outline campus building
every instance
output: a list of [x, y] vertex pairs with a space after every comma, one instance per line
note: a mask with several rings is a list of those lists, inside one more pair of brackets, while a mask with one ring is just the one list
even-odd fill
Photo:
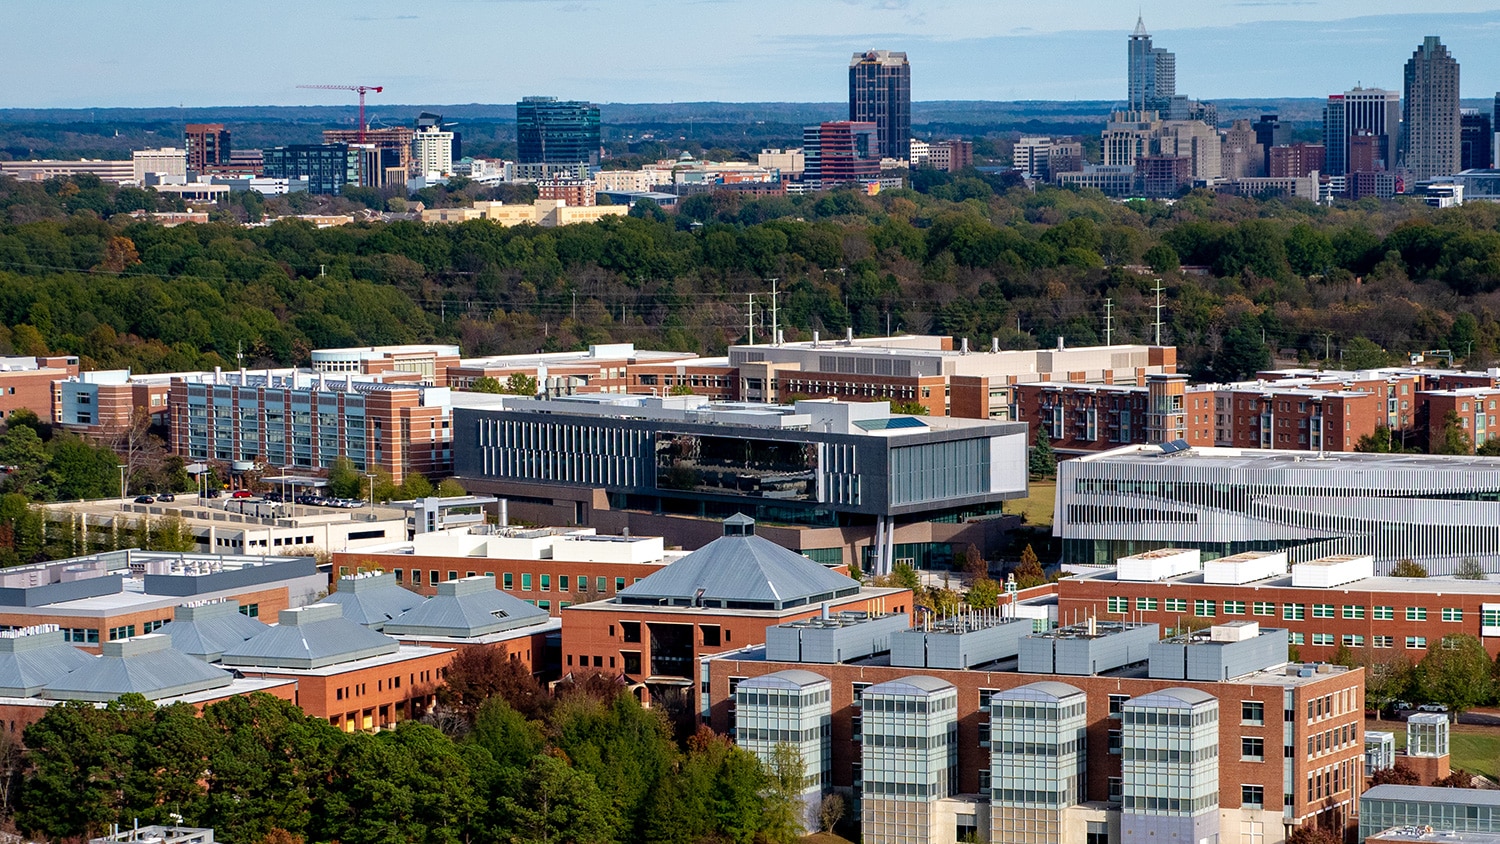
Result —
[[328, 469], [340, 455], [349, 458], [360, 471], [382, 468], [399, 484], [410, 472], [435, 476], [446, 474], [452, 466], [450, 389], [355, 378], [352, 372], [339, 377], [321, 373], [259, 374], [242, 370], [172, 378], [169, 399], [171, 452], [192, 460], [215, 460], [300, 469]]
[[507, 397], [480, 407], [461, 407], [456, 411], [455, 472], [469, 490], [508, 498], [513, 515], [539, 524], [592, 526], [602, 531], [664, 536], [670, 543], [697, 548], [718, 533], [714, 520], [740, 513], [784, 525], [774, 535], [778, 543], [827, 564], [858, 564], [886, 572], [900, 559], [923, 565], [948, 559], [971, 543], [983, 549], [1001, 540], [1001, 503], [1026, 494], [1026, 445], [1023, 426], [982, 421], [893, 415], [884, 402], [799, 401], [795, 406], [760, 404], [712, 404], [696, 396], [656, 397], [591, 395], [539, 400]]
[[2, 356], [0, 360], [0, 417], [8, 418], [14, 411], [24, 409], [32, 411], [44, 422], [58, 422], [60, 399], [58, 383], [79, 374], [79, 359], [75, 356], [29, 357], [21, 356]]
[[1301, 562], [1337, 555], [1370, 555], [1381, 573], [1402, 559], [1413, 559], [1433, 574], [1452, 574], [1463, 559], [1472, 557], [1491, 572], [1500, 568], [1500, 458], [1366, 453], [1329, 453], [1193, 447], [1181, 441], [1162, 445], [1134, 445], [1060, 462], [1053, 534], [1062, 540], [1064, 562], [1104, 566], [1132, 554], [1168, 547], [1200, 550], [1208, 558], [1250, 551], [1286, 551], [1291, 560]]
[[13, 629], [55, 624], [67, 642], [95, 652], [105, 643], [153, 632], [174, 620], [174, 610], [180, 605], [222, 600], [230, 602], [245, 616], [274, 618], [279, 610], [308, 604], [327, 588], [327, 577], [318, 572], [312, 557], [199, 555], [125, 550], [9, 568], [0, 573], [0, 628]]
[[856, 612], [874, 615], [911, 612], [911, 593], [907, 589], [862, 587], [857, 581], [813, 562], [755, 533], [756, 523], [742, 516], [724, 520], [724, 536], [605, 599], [573, 605], [563, 610], [563, 671], [597, 669], [619, 674], [651, 695], [690, 694], [697, 687], [699, 662], [703, 657], [765, 642], [768, 628], [839, 612]]
[[1363, 671], [1288, 662], [1287, 631], [1234, 623], [1160, 641], [1157, 624], [1093, 621], [1036, 634], [1029, 623], [994, 612], [925, 621], [913, 629], [906, 617], [846, 614], [768, 629], [765, 642], [700, 659], [703, 719], [740, 742], [742, 689], [765, 678], [812, 675], [827, 681], [832, 700], [826, 750], [832, 759], [829, 791], [850, 797], [865, 840], [950, 843], [971, 840], [1076, 844], [1155, 840], [1281, 842], [1297, 827], [1317, 823], [1340, 831], [1351, 826], [1363, 780]]
[[666, 552], [662, 538], [632, 535], [601, 535], [588, 528], [522, 528], [487, 525], [417, 534], [408, 542], [334, 553], [333, 568], [340, 576], [374, 568], [386, 572], [408, 594], [435, 595], [442, 583], [479, 576], [490, 576], [501, 590], [558, 617], [570, 605], [609, 598], [684, 555], [680, 552]]
[[798, 397], [864, 401], [887, 400], [920, 404], [929, 415], [1008, 421], [1013, 419], [1013, 385], [1040, 382], [1142, 385], [1147, 375], [1176, 373], [1176, 348], [1133, 345], [1083, 347], [1001, 351], [993, 338], [986, 349], [971, 348], [968, 339], [939, 336], [911, 336], [823, 339], [815, 332], [811, 341], [731, 346], [728, 364], [739, 381], [737, 398], [746, 401], [784, 402]]
[[1404, 578], [1376, 576], [1373, 557], [1341, 555], [1288, 564], [1286, 551], [1249, 551], [1205, 561], [1196, 549], [1167, 548], [1123, 558], [1110, 568], [1082, 571], [1057, 583], [1058, 614], [1063, 619], [1086, 617], [1141, 620], [1174, 629], [1190, 622], [1255, 621], [1288, 629], [1291, 643], [1310, 659], [1331, 660], [1340, 651], [1401, 656], [1415, 664], [1452, 634], [1478, 638], [1492, 656], [1500, 654], [1500, 583], [1484, 580], [1457, 580], [1452, 577]]
[[[1424, 786], [1380, 785], [1369, 789], [1360, 798], [1359, 840], [1363, 841], [1383, 831], [1397, 827], [1428, 827], [1440, 833], [1500, 833], [1500, 792], [1476, 789], [1458, 789]], [[1453, 836], [1443, 836], [1451, 841]]]
[[449, 386], [448, 371], [459, 364], [461, 355], [459, 346], [443, 344], [410, 344], [404, 345], [319, 349], [311, 351], [311, 368], [313, 372], [334, 375], [354, 374], [372, 376], [387, 376], [397, 373], [412, 375], [423, 386]]

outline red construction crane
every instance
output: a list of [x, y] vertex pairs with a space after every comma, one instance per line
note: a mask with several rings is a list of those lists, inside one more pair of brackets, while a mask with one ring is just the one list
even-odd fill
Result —
[[383, 86], [349, 85], [298, 85], [299, 89], [340, 90], [357, 92], [359, 96], [358, 143], [364, 143], [366, 127], [365, 114], [365, 97], [367, 92], [373, 92], [378, 93], [383, 91]]

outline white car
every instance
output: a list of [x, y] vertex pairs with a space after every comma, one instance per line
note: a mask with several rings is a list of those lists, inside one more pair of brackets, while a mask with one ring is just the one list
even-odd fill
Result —
[[1445, 713], [1449, 711], [1446, 705], [1431, 703], [1423, 704], [1417, 707], [1419, 712], [1430, 713]]

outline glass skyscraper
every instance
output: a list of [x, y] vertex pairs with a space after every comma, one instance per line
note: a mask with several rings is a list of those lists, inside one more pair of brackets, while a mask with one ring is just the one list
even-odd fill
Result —
[[854, 55], [849, 68], [849, 121], [874, 123], [877, 128], [878, 157], [906, 160], [910, 154], [911, 116], [910, 68], [905, 52], [872, 50]]
[[1175, 54], [1161, 48], [1155, 48], [1141, 18], [1138, 18], [1137, 26], [1128, 41], [1128, 62], [1129, 110], [1137, 112], [1150, 110], [1166, 112], [1170, 110], [1172, 98], [1176, 95], [1175, 76]]
[[517, 105], [518, 163], [524, 165], [554, 165], [562, 167], [582, 165], [595, 166], [600, 162], [600, 111], [597, 105], [579, 101], [559, 101], [556, 97], [524, 97]]

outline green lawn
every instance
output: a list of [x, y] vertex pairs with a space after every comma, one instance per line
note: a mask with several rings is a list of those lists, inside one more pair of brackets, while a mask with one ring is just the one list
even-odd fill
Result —
[[[1463, 725], [1450, 732], [1451, 767], [1487, 777], [1493, 780], [1500, 778], [1500, 729]], [[1405, 730], [1392, 728], [1397, 722], [1384, 722], [1366, 721], [1366, 729], [1383, 730], [1395, 733], [1396, 748], [1405, 747]]]
[[1034, 480], [1029, 483], [1029, 496], [1024, 499], [1017, 499], [1005, 503], [1004, 507], [1005, 513], [1025, 516], [1026, 524], [1041, 527], [1050, 527], [1053, 523], [1053, 517], [1055, 501], [1056, 482], [1052, 480], [1040, 481]]

